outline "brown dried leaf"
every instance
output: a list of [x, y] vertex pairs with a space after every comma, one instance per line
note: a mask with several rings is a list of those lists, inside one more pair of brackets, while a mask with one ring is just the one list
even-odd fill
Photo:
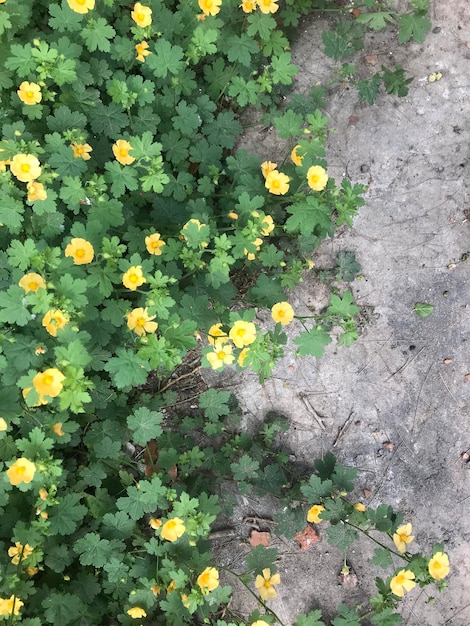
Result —
[[367, 64], [372, 65], [376, 65], [378, 61], [378, 56], [374, 54], [375, 55], [369, 55], [365, 56], [365, 60]]
[[264, 531], [258, 531], [254, 529], [250, 532], [249, 543], [253, 547], [260, 545], [267, 547], [270, 545], [271, 539], [271, 533]]
[[315, 543], [320, 540], [317, 530], [313, 526], [309, 524], [306, 528], [301, 531], [294, 537], [294, 541], [295, 541], [299, 544], [300, 550], [304, 551], [307, 550]]
[[392, 442], [388, 441], [387, 441], [382, 444], [385, 449], [389, 451], [391, 451], [394, 449], [394, 445]]
[[368, 489], [364, 489], [363, 491], [364, 495], [366, 498], [370, 498], [373, 494], [371, 493], [373, 492]]

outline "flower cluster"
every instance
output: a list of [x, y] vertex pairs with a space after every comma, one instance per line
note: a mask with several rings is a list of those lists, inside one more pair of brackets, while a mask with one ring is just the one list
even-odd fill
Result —
[[261, 170], [265, 180], [265, 188], [271, 193], [275, 195], [285, 195], [289, 190], [289, 184], [290, 178], [283, 173], [277, 170], [277, 164], [269, 161], [266, 161], [261, 164]]
[[238, 360], [239, 365], [243, 365], [243, 361], [246, 357], [246, 346], [250, 345], [255, 341], [257, 333], [256, 327], [254, 323], [241, 320], [237, 320], [230, 329], [228, 335], [223, 331], [221, 323], [215, 324], [208, 330], [208, 339], [214, 350], [205, 355], [213, 370], [221, 369], [224, 365], [229, 365], [234, 362], [233, 347], [230, 341], [238, 348], [243, 349]]
[[275, 13], [279, 9], [278, 0], [244, 0], [240, 6], [243, 12], [248, 13], [252, 13], [257, 7], [264, 14], [271, 14]]

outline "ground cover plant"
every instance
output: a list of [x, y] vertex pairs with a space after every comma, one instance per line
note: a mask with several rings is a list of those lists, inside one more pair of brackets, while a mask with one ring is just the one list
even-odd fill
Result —
[[[204, 364], [218, 370], [229, 364], [253, 368], [264, 380], [270, 373], [286, 342], [284, 328], [296, 314], [286, 301], [285, 289], [295, 287], [310, 264], [309, 253], [340, 224], [351, 224], [365, 187], [329, 178], [325, 152], [329, 120], [317, 109], [325, 92], [315, 89], [305, 96], [289, 96], [282, 111], [276, 103], [287, 94], [297, 70], [289, 51], [289, 36], [301, 15], [324, 4], [204, 0], [185, 3], [76, 0], [0, 3], [0, 86], [1, 90], [0, 203], [0, 321], [2, 325], [0, 363], [0, 434], [2, 530], [0, 615], [7, 623], [108, 624], [164, 620], [169, 624], [217, 622], [219, 608], [228, 604], [230, 589], [219, 585], [207, 538], [219, 508], [213, 491], [214, 481], [230, 479], [249, 490], [254, 469], [262, 466], [258, 451], [239, 432], [223, 439], [233, 414], [228, 394], [209, 389], [199, 400], [201, 415], [176, 422], [163, 411], [175, 402], [170, 376], [189, 351], [203, 341]], [[327, 309], [297, 322], [303, 327], [296, 341], [299, 354], [321, 355], [335, 333], [339, 343], [349, 345], [357, 336], [354, 319], [358, 309], [349, 290], [332, 294]], [[243, 129], [238, 114], [248, 105], [259, 111], [286, 142], [285, 156], [266, 161], [234, 148]], [[286, 470], [282, 454], [275, 453], [271, 465], [263, 466], [263, 475], [276, 485]], [[411, 569], [421, 585], [437, 579], [423, 560]], [[262, 330], [254, 319], [258, 306], [271, 309], [272, 327]], [[270, 563], [249, 568], [254, 577], [274, 569], [271, 552]], [[424, 8], [414, 3], [410, 16], [422, 23]], [[156, 382], [152, 394], [141, 391], [151, 372]], [[403, 72], [392, 69], [402, 87], [386, 91], [403, 95]], [[338, 66], [338, 81], [353, 74], [351, 67]], [[339, 501], [336, 482], [324, 510]], [[365, 26], [355, 16], [354, 46]], [[395, 606], [388, 590], [379, 612]], [[398, 531], [398, 521], [389, 515], [388, 534]], [[329, 489], [325, 488], [310, 505], [320, 506]], [[336, 526], [350, 510], [347, 504], [340, 515], [336, 504]], [[332, 55], [339, 60], [349, 55], [349, 46]], [[263, 441], [265, 448], [273, 441], [269, 432]], [[293, 489], [289, 501], [300, 495]]]

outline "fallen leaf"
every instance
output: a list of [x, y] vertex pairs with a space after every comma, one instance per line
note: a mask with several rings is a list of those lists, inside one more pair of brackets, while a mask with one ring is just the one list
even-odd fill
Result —
[[363, 491], [364, 495], [366, 498], [370, 498], [373, 494], [371, 493], [373, 492], [367, 489], [364, 489]]
[[257, 547], [255, 546], [262, 545], [266, 547], [270, 546], [271, 537], [270, 533], [265, 531], [258, 531], [253, 528], [250, 534], [249, 542], [252, 547]]
[[315, 543], [320, 540], [317, 530], [313, 526], [309, 524], [306, 528], [301, 531], [294, 537], [294, 541], [295, 541], [299, 544], [300, 550], [304, 551], [307, 550]]
[[382, 444], [385, 449], [389, 451], [391, 451], [394, 449], [394, 445], [392, 442], [388, 441], [387, 441]]
[[365, 58], [366, 63], [370, 65], [376, 65], [378, 61], [378, 56], [376, 55], [366, 55]]
[[342, 570], [338, 576], [338, 580], [343, 587], [347, 589], [351, 589], [356, 587], [358, 582], [357, 576], [350, 566], [345, 566]]

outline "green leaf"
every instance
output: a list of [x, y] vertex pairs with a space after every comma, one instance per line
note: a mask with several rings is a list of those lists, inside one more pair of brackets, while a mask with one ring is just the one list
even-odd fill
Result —
[[337, 546], [341, 550], [345, 551], [357, 538], [357, 533], [354, 529], [349, 528], [342, 523], [339, 523], [335, 525], [330, 525], [327, 529], [328, 539], [328, 543], [333, 546]]
[[237, 137], [242, 133], [242, 126], [232, 111], [221, 111], [215, 120], [206, 124], [204, 128], [204, 131], [210, 144], [215, 144], [219, 145], [223, 148], [230, 149], [234, 147]]
[[29, 434], [29, 439], [24, 438], [17, 441], [17, 448], [23, 452], [24, 456], [31, 459], [40, 458], [44, 458], [48, 456], [51, 449], [53, 448], [54, 442], [51, 438], [46, 438], [46, 437], [42, 429], [34, 427]]
[[121, 106], [113, 102], [108, 105], [104, 105], [100, 102], [98, 102], [93, 110], [93, 113], [90, 117], [90, 122], [93, 132], [99, 134], [103, 133], [108, 137], [114, 140], [119, 134], [122, 128], [128, 125], [128, 118], [125, 112], [123, 112]]
[[271, 61], [273, 70], [272, 73], [272, 79], [274, 84], [290, 85], [293, 81], [294, 75], [295, 77], [299, 70], [298, 66], [291, 63], [292, 57], [289, 52], [284, 52], [279, 56], [273, 57]]
[[246, 80], [240, 76], [235, 76], [231, 78], [228, 90], [229, 96], [236, 99], [239, 106], [244, 107], [249, 104], [254, 105], [257, 103], [260, 90], [259, 84], [253, 80]]
[[108, 540], [100, 538], [99, 534], [91, 532], [75, 542], [73, 548], [75, 553], [79, 555], [80, 563], [85, 566], [90, 565], [96, 568], [103, 567], [115, 553], [115, 549], [112, 543]]
[[336, 265], [335, 269], [336, 273], [341, 280], [348, 282], [352, 282], [360, 271], [361, 267], [357, 261], [354, 252], [346, 251], [343, 250], [338, 253], [336, 260]]
[[262, 575], [262, 570], [267, 568], [271, 570], [271, 574], [275, 573], [277, 569], [275, 564], [277, 559], [278, 551], [276, 548], [267, 548], [261, 545], [258, 545], [247, 555], [245, 559], [247, 567], [255, 575]]
[[387, 569], [394, 564], [391, 557], [390, 551], [384, 548], [376, 547], [374, 551], [374, 556], [371, 561], [374, 565], [378, 565], [384, 569]]
[[393, 510], [391, 506], [387, 505], [381, 505], [375, 510], [371, 509], [367, 509], [367, 517], [375, 527], [378, 530], [382, 532], [389, 532], [392, 528], [393, 524], [392, 520], [393, 514]]
[[340, 491], [352, 492], [354, 485], [354, 480], [357, 474], [357, 468], [349, 468], [345, 467], [342, 463], [337, 463], [333, 472], [331, 478], [336, 488]]
[[205, 30], [199, 26], [194, 29], [193, 36], [191, 40], [191, 44], [187, 52], [187, 56], [193, 63], [197, 63], [201, 58], [207, 55], [217, 53], [217, 47], [215, 44], [219, 35], [218, 31], [214, 29], [209, 29]]
[[242, 482], [249, 480], [259, 471], [259, 462], [251, 457], [245, 453], [238, 461], [231, 464], [231, 468], [233, 475], [234, 480]]
[[132, 520], [140, 520], [145, 513], [150, 513], [163, 506], [167, 507], [168, 505], [166, 498], [167, 488], [155, 474], [150, 481], [141, 481], [139, 490], [133, 486], [126, 488], [127, 496], [118, 498], [117, 503], [118, 509], [127, 513]]
[[74, 595], [66, 593], [58, 593], [50, 590], [47, 597], [41, 605], [44, 609], [44, 616], [47, 622], [55, 626], [66, 626], [74, 622], [86, 613], [86, 608], [82, 601]]
[[302, 507], [292, 508], [284, 507], [286, 508], [279, 513], [273, 514], [273, 520], [276, 524], [276, 535], [281, 535], [287, 539], [293, 539], [298, 532], [305, 528], [306, 524], [306, 519], [305, 512]]
[[58, 504], [49, 509], [49, 516], [48, 520], [50, 524], [49, 530], [52, 534], [62, 536], [73, 534], [80, 523], [88, 512], [87, 507], [79, 503], [83, 495], [76, 493], [70, 493], [60, 498]]
[[260, 12], [252, 12], [247, 19], [249, 25], [247, 29], [247, 34], [254, 38], [257, 34], [263, 40], [269, 40], [271, 33], [277, 26], [276, 21], [271, 15], [264, 14]]
[[330, 623], [334, 626], [361, 626], [357, 612], [353, 609], [350, 609], [345, 605], [341, 603], [339, 607], [338, 607], [340, 615]]
[[357, 22], [366, 25], [374, 30], [381, 30], [387, 27], [387, 22], [395, 23], [395, 19], [391, 11], [378, 11], [371, 13], [361, 13], [356, 19]]
[[87, 170], [87, 162], [80, 158], [74, 159], [73, 152], [68, 146], [63, 146], [58, 148], [56, 152], [50, 156], [49, 161], [50, 166], [57, 171], [57, 174], [62, 177], [68, 176], [70, 177], [79, 176]]
[[190, 296], [189, 294], [185, 294], [180, 298], [178, 312], [181, 318], [194, 320], [198, 326], [203, 328], [208, 327], [217, 321], [218, 317], [214, 310], [209, 305], [209, 299], [207, 295]]
[[5, 13], [0, 13], [0, 34], [1, 36], [4, 32], [12, 27], [12, 24], [9, 18], [9, 17], [8, 13], [4, 12]]
[[19, 326], [26, 326], [31, 319], [31, 314], [25, 306], [24, 301], [25, 291], [17, 285], [11, 285], [6, 292], [0, 292], [0, 322], [11, 324], [16, 324]]
[[289, 109], [281, 116], [276, 117], [272, 120], [274, 125], [278, 131], [279, 137], [284, 138], [289, 138], [296, 137], [301, 134], [304, 121], [303, 116], [295, 112], [291, 109]]
[[215, 420], [222, 416], [229, 414], [230, 410], [227, 403], [230, 398], [230, 393], [226, 391], [218, 391], [213, 388], [211, 388], [199, 396], [199, 406], [203, 409], [206, 416], [209, 420]]
[[366, 101], [370, 106], [374, 103], [376, 99], [378, 94], [381, 81], [380, 80], [380, 76], [376, 75], [369, 79], [365, 79], [358, 81], [357, 85], [359, 102], [363, 102]]
[[321, 620], [322, 614], [321, 610], [316, 610], [304, 615], [300, 615], [294, 623], [293, 626], [325, 626], [324, 622]]
[[38, 253], [35, 243], [32, 239], [27, 239], [22, 242], [20, 240], [14, 239], [7, 250], [9, 262], [13, 267], [17, 267], [24, 271], [31, 267], [31, 261]]
[[80, 129], [84, 129], [88, 120], [85, 115], [77, 111], [72, 111], [68, 106], [58, 106], [54, 111], [53, 115], [49, 115], [46, 119], [48, 128], [53, 132], [61, 133], [72, 128]]
[[65, 176], [62, 180], [59, 195], [68, 208], [72, 209], [75, 214], [79, 213], [81, 204], [86, 200], [86, 192], [82, 186], [81, 179], [78, 177]]
[[87, 350], [79, 339], [76, 339], [66, 345], [57, 347], [54, 350], [57, 362], [63, 366], [71, 364], [76, 367], [85, 368], [92, 360], [92, 359]]
[[131, 415], [127, 417], [127, 426], [132, 432], [132, 441], [144, 447], [151, 439], [155, 439], [161, 436], [163, 431], [161, 427], [163, 416], [160, 412], [151, 411], [145, 407], [140, 407]]
[[413, 311], [416, 313], [417, 316], [422, 317], [422, 318], [427, 317], [432, 314], [434, 310], [434, 306], [430, 304], [422, 302], [419, 302], [414, 305]]
[[252, 37], [245, 33], [243, 33], [239, 36], [235, 36], [229, 37], [225, 45], [227, 47], [226, 52], [228, 59], [231, 63], [240, 63], [241, 65], [250, 66], [252, 59], [252, 55], [255, 55], [259, 53], [259, 47], [257, 41]]
[[51, 28], [59, 32], [63, 32], [67, 31], [72, 32], [78, 32], [82, 27], [81, 22], [82, 16], [72, 11], [66, 6], [62, 7], [56, 4], [51, 4], [48, 8], [49, 13], [51, 16], [48, 23]]
[[145, 383], [147, 379], [147, 375], [150, 370], [150, 366], [147, 361], [140, 358], [131, 350], [121, 347], [116, 350], [116, 357], [112, 357], [103, 368], [110, 373], [113, 381], [118, 389], [128, 389], [129, 387], [141, 385]]
[[374, 615], [370, 618], [372, 624], [375, 624], [379, 626], [394, 626], [403, 623], [404, 619], [401, 615], [393, 612], [394, 608], [388, 607], [382, 611]]
[[335, 469], [336, 465], [336, 458], [330, 451], [324, 455], [322, 459], [315, 459], [314, 466], [318, 474], [322, 480], [326, 480], [331, 478]]
[[19, 403], [20, 396], [19, 395], [19, 388], [12, 386], [8, 387], [4, 386], [0, 391], [0, 397], [1, 417], [8, 419], [22, 415], [24, 410]]
[[[311, 195], [302, 200], [290, 206], [286, 207], [286, 211], [292, 215], [287, 219], [285, 226], [286, 230], [290, 233], [298, 231], [303, 235], [311, 235], [318, 227], [322, 233], [328, 234], [332, 233], [331, 207], [323, 201], [317, 196]], [[316, 232], [315, 234], [321, 234]]]
[[343, 293], [342, 297], [333, 294], [330, 299], [330, 304], [327, 309], [327, 312], [332, 315], [339, 315], [341, 318], [346, 319], [355, 315], [359, 312], [359, 307], [353, 304], [354, 298], [352, 291], [348, 290]]
[[297, 354], [300, 356], [311, 355], [319, 358], [323, 355], [325, 347], [332, 341], [331, 336], [320, 327], [310, 329], [312, 330], [308, 332], [306, 331], [300, 333], [298, 337], [294, 339], [294, 343], [298, 346]]
[[53, 571], [59, 573], [63, 572], [71, 563], [74, 559], [73, 555], [65, 543], [60, 544], [56, 543], [51, 546], [48, 546], [47, 551], [45, 549], [45, 565]]
[[382, 65], [382, 77], [385, 87], [387, 93], [397, 95], [402, 98], [408, 94], [408, 85], [413, 81], [412, 77], [406, 79], [404, 69], [397, 65], [394, 71], [388, 69]]
[[269, 277], [265, 274], [260, 274], [256, 282], [256, 285], [251, 288], [248, 293], [249, 298], [253, 300], [258, 305], [271, 308], [276, 303], [285, 300], [285, 294], [280, 282], [279, 278]]
[[308, 483], [301, 485], [301, 491], [310, 503], [314, 504], [319, 502], [326, 496], [330, 496], [332, 491], [333, 485], [332, 480], [322, 480], [318, 475], [312, 475], [310, 478]]
[[36, 63], [32, 55], [32, 46], [28, 43], [23, 46], [19, 44], [12, 44], [9, 51], [9, 55], [5, 62], [5, 66], [6, 68], [16, 72], [20, 78], [26, 78], [35, 71]]
[[127, 166], [122, 166], [116, 161], [114, 161], [105, 163], [105, 171], [106, 169], [105, 179], [111, 186], [110, 188], [111, 192], [114, 197], [118, 197], [123, 196], [127, 188], [130, 192], [138, 189], [139, 185], [137, 178], [137, 174], [135, 170]]
[[401, 44], [405, 43], [412, 39], [417, 43], [424, 43], [426, 33], [431, 29], [431, 23], [429, 19], [423, 16], [414, 14], [405, 14], [400, 16], [398, 23], [399, 27], [398, 41]]
[[57, 294], [68, 300], [68, 308], [73, 307], [79, 310], [86, 306], [88, 302], [87, 298], [84, 294], [87, 289], [87, 281], [84, 279], [74, 279], [70, 274], [66, 274], [61, 276], [56, 287], [57, 291]]
[[184, 100], [180, 100], [175, 109], [177, 115], [171, 118], [175, 129], [179, 131], [184, 135], [192, 136], [194, 133], [201, 124], [202, 120], [199, 115], [196, 105], [190, 105]]
[[81, 29], [81, 35], [89, 51], [92, 52], [98, 50], [102, 52], [109, 52], [111, 48], [110, 40], [115, 36], [116, 32], [113, 27], [108, 24], [104, 18], [101, 17], [97, 18], [91, 18], [89, 19], [86, 27]]
[[183, 58], [184, 54], [183, 49], [177, 45], [174, 46], [165, 39], [160, 37], [155, 44], [153, 54], [146, 58], [146, 65], [151, 69], [156, 78], [166, 78], [169, 73], [175, 75], [179, 73], [184, 68], [184, 62]]
[[322, 34], [322, 40], [325, 48], [324, 49], [326, 56], [330, 57], [337, 61], [343, 59], [350, 57], [355, 51], [348, 37], [335, 31], [331, 32], [325, 31]]
[[22, 202], [10, 196], [5, 194], [0, 201], [0, 222], [12, 233], [18, 233], [21, 231], [21, 227], [23, 220], [24, 206]]

